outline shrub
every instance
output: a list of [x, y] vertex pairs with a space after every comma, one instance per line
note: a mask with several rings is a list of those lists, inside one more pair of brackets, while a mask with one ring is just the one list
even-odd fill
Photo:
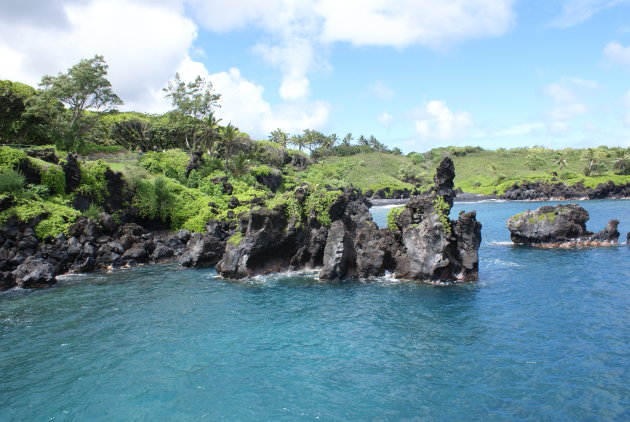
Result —
[[330, 207], [335, 200], [340, 196], [341, 192], [336, 190], [330, 191], [322, 189], [316, 189], [309, 193], [304, 205], [305, 207], [305, 215], [309, 216], [311, 213], [315, 213], [316, 218], [322, 225], [331, 226]]
[[24, 151], [5, 146], [0, 146], [0, 164], [12, 168], [16, 167], [18, 163], [22, 160], [28, 158]]
[[9, 218], [14, 216], [23, 222], [28, 222], [40, 216], [45, 216], [35, 227], [36, 236], [41, 240], [45, 239], [49, 236], [53, 237], [61, 233], [67, 233], [69, 228], [80, 215], [80, 212], [72, 208], [57, 202], [28, 199], [22, 199], [15, 207], [3, 212], [0, 218], [0, 223], [4, 223]]
[[452, 230], [451, 229], [449, 217], [450, 210], [450, 206], [445, 201], [443, 197], [438, 195], [433, 202], [434, 209], [439, 218], [439, 221], [442, 223], [445, 234], [450, 235]]
[[52, 165], [47, 168], [42, 170], [41, 176], [41, 183], [47, 187], [51, 193], [60, 195], [64, 193], [66, 184], [65, 179], [65, 175], [60, 167], [55, 165]]
[[93, 203], [91, 203], [87, 210], [82, 213], [86, 217], [96, 221], [100, 218], [100, 214], [103, 210], [97, 205]]
[[182, 150], [173, 149], [162, 152], [149, 152], [140, 157], [139, 160], [140, 165], [153, 174], [161, 174], [167, 177], [183, 181], [185, 178], [185, 171], [190, 158], [188, 154]]
[[399, 228], [396, 222], [401, 213], [404, 211], [405, 207], [403, 206], [399, 206], [397, 207], [393, 207], [388, 213], [386, 217], [387, 225], [388, 229], [392, 231], [396, 231], [400, 229]]
[[16, 193], [20, 192], [24, 189], [26, 181], [24, 176], [18, 171], [6, 167], [1, 169], [0, 170], [0, 194], [5, 193]]
[[85, 164], [81, 166], [81, 181], [77, 191], [79, 193], [93, 199], [97, 204], [103, 204], [107, 190], [107, 182], [105, 177], [105, 173], [108, 168], [107, 164], [101, 160]]

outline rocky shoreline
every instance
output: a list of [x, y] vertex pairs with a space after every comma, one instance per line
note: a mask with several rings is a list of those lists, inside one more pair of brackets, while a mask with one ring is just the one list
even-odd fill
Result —
[[[273, 272], [321, 268], [319, 279], [340, 280], [350, 277], [381, 276], [390, 271], [398, 278], [431, 281], [475, 281], [478, 275], [478, 250], [481, 240], [481, 224], [476, 221], [475, 213], [462, 213], [455, 222], [447, 217], [456, 194], [453, 190], [454, 168], [451, 159], [445, 159], [437, 169], [433, 192], [412, 198], [394, 217], [390, 228], [378, 229], [369, 212], [370, 203], [362, 193], [354, 189], [344, 190], [326, 210], [308, 215], [291, 215], [285, 203], [273, 208], [253, 207], [251, 211], [240, 216], [238, 224], [215, 221], [208, 222], [205, 233], [193, 233], [183, 230], [173, 233], [150, 232], [136, 222], [117, 223], [110, 214], [103, 212], [96, 218], [80, 217], [68, 231], [44, 242], [37, 239], [34, 229], [42, 217], [24, 223], [12, 218], [0, 230], [0, 291], [14, 287], [29, 288], [47, 287], [55, 283], [57, 275], [165, 262], [176, 259], [182, 267], [215, 266], [223, 277], [235, 279]], [[294, 193], [296, 202], [305, 201], [310, 192], [299, 187]]]

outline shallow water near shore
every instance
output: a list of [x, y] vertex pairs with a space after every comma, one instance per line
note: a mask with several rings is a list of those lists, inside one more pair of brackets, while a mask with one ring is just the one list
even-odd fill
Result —
[[[313, 272], [271, 275], [240, 282], [222, 281], [212, 269], [184, 270], [165, 265], [65, 277], [55, 288], [33, 291], [13, 291], [0, 293], [0, 420], [110, 421], [287, 420], [512, 420], [537, 421], [630, 420], [630, 329], [630, 249], [624, 239], [630, 228], [630, 200], [580, 202], [592, 215], [587, 227], [594, 232], [603, 228], [609, 218], [619, 218], [622, 245], [596, 249], [546, 250], [511, 246], [505, 221], [509, 216], [548, 203], [494, 202], [456, 204], [451, 215], [475, 209], [483, 225], [479, 283], [442, 287], [397, 281], [389, 278], [334, 284], [320, 283]], [[387, 206], [372, 209], [379, 226], [384, 226]]]

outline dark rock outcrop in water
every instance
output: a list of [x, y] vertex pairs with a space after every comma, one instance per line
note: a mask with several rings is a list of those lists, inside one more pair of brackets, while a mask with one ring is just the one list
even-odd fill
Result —
[[611, 181], [599, 184], [596, 188], [590, 188], [585, 186], [580, 182], [570, 186], [559, 182], [553, 184], [542, 182], [524, 182], [520, 184], [516, 183], [505, 191], [501, 198], [511, 200], [536, 200], [589, 199], [607, 199], [630, 198], [630, 183], [617, 185]]
[[[11, 218], [0, 230], [0, 291], [17, 286], [26, 288], [45, 287], [55, 283], [57, 275], [157, 263], [175, 259], [184, 267], [216, 266], [218, 271], [226, 278], [241, 278], [272, 272], [321, 267], [320, 279], [339, 280], [349, 277], [381, 276], [390, 271], [395, 277], [428, 281], [469, 281], [477, 279], [478, 255], [481, 225], [475, 220], [475, 213], [461, 214], [456, 221], [448, 220], [448, 214], [455, 194], [452, 190], [454, 171], [451, 159], [445, 159], [437, 169], [434, 192], [412, 198], [395, 219], [395, 227], [378, 229], [369, 211], [370, 203], [360, 191], [353, 189], [326, 196], [327, 206], [306, 207], [320, 199], [302, 187], [295, 190], [292, 204], [299, 204], [301, 212], [290, 211], [288, 202], [271, 209], [257, 207], [240, 216], [239, 224], [214, 221], [208, 222], [205, 233], [191, 233], [185, 230], [167, 234], [152, 233], [134, 222], [117, 223], [111, 215], [104, 212], [96, 219], [80, 218], [64, 233], [54, 238], [37, 239], [34, 229], [43, 217], [37, 217], [26, 223]], [[106, 171], [108, 208], [117, 208], [122, 201], [122, 180], [119, 173]], [[80, 178], [75, 156], [69, 155], [63, 170], [71, 190], [78, 186]]]
[[[387, 270], [400, 278], [430, 281], [472, 281], [477, 279], [478, 265], [478, 250], [481, 239], [481, 224], [476, 221], [475, 213], [461, 214], [457, 221], [448, 220], [448, 214], [454, 197], [453, 186], [454, 170], [452, 161], [446, 158], [437, 169], [435, 193], [414, 197], [405, 207], [396, 220], [397, 230], [378, 229], [372, 220], [367, 199], [357, 190], [351, 189], [344, 191], [327, 210], [331, 223], [328, 227], [321, 224], [314, 214], [300, 220], [288, 217], [285, 206], [254, 211], [241, 222], [242, 231], [227, 243], [225, 254], [216, 269], [226, 278], [241, 278], [272, 272], [320, 267], [320, 279], [339, 280], [348, 277], [383, 276]], [[304, 200], [305, 192], [298, 190], [295, 194], [297, 200]]]
[[609, 245], [617, 243], [619, 236], [617, 229], [619, 220], [610, 220], [604, 230], [594, 233], [587, 230], [586, 223], [589, 218], [588, 212], [577, 204], [562, 204], [554, 206], [544, 206], [532, 211], [530, 210], [514, 216], [508, 219], [507, 224], [511, 239], [514, 243], [544, 247], [561, 247]]

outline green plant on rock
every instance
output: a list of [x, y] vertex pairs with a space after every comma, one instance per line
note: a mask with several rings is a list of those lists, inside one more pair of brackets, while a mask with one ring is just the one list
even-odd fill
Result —
[[228, 243], [233, 244], [231, 245], [237, 246], [239, 245], [243, 238], [243, 234], [239, 231], [238, 231], [228, 239]]
[[41, 177], [41, 183], [47, 187], [51, 193], [58, 195], [64, 194], [66, 184], [65, 179], [65, 175], [60, 167], [55, 165], [52, 165], [47, 168], [42, 170]]
[[88, 218], [93, 220], [96, 221], [100, 218], [100, 214], [103, 210], [97, 205], [93, 203], [91, 203], [87, 210], [83, 212], [83, 215]]
[[32, 200], [22, 200], [15, 207], [10, 209], [8, 214], [6, 211], [0, 219], [6, 221], [7, 217], [16, 216], [21, 222], [28, 222], [43, 215], [45, 216], [35, 227], [36, 236], [41, 240], [45, 239], [49, 236], [53, 237], [61, 233], [67, 233], [69, 228], [75, 221], [80, 216], [80, 212], [70, 207], [52, 201]]
[[406, 206], [399, 206], [391, 209], [388, 213], [386, 217], [387, 225], [388, 229], [392, 231], [398, 231], [399, 229], [397, 222], [398, 219], [400, 215], [404, 210]]
[[0, 168], [0, 194], [5, 193], [19, 193], [24, 189], [26, 181], [24, 176], [20, 172], [8, 167], [3, 167], [5, 168]]
[[18, 163], [22, 160], [28, 158], [24, 151], [9, 147], [5, 146], [0, 146], [0, 164], [12, 168], [16, 167]]
[[94, 202], [98, 204], [103, 204], [107, 190], [107, 181], [104, 173], [108, 170], [107, 164], [101, 160], [98, 161], [85, 164], [81, 166], [81, 181], [77, 191], [79, 193], [93, 199]]
[[330, 191], [315, 188], [312, 192], [310, 192], [305, 202], [305, 213], [308, 217], [312, 213], [314, 213], [316, 218], [323, 226], [331, 226], [330, 208], [334, 201], [340, 196], [341, 192], [336, 190]]
[[443, 196], [437, 195], [433, 202], [434, 210], [438, 216], [439, 220], [443, 227], [444, 231], [447, 235], [451, 235], [452, 231], [449, 218], [450, 208], [449, 204], [445, 201]]

